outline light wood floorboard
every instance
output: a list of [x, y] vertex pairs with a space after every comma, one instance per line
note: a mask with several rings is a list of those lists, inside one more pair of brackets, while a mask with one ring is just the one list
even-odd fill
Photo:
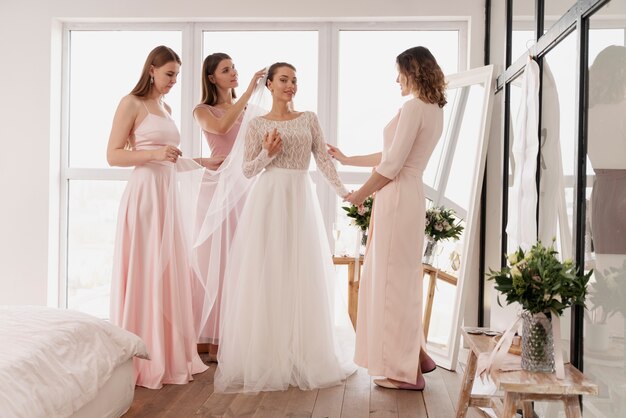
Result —
[[[318, 390], [305, 391], [295, 388], [280, 392], [267, 392], [254, 395], [213, 393], [213, 380], [216, 364], [210, 362], [210, 368], [204, 373], [194, 376], [194, 381], [186, 385], [167, 385], [158, 391], [137, 387], [135, 391], [135, 398], [129, 411], [125, 414], [123, 418], [183, 418], [187, 417], [224, 418], [239, 417], [272, 418], [288, 417], [293, 418], [445, 418], [454, 417], [458, 395], [462, 379], [462, 369], [452, 372], [439, 368], [426, 376], [427, 385], [424, 392], [391, 390], [377, 387], [365, 369], [360, 369], [346, 380], [345, 384]], [[481, 417], [479, 413], [470, 407], [467, 418]], [[206, 362], [206, 355], [201, 355]]]

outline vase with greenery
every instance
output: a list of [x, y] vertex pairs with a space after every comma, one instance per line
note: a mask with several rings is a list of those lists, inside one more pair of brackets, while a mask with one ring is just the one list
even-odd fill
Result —
[[[495, 281], [495, 288], [506, 297], [507, 305], [516, 302], [520, 304], [523, 310], [522, 361], [522, 368], [526, 370], [549, 372], [554, 371], [554, 351], [551, 320], [553, 315], [561, 316], [565, 309], [573, 305], [584, 305], [587, 292], [587, 286], [592, 270], [585, 274], [579, 274], [572, 260], [560, 261], [553, 242], [548, 248], [539, 241], [526, 252], [520, 248], [507, 256], [508, 265], [497, 271], [489, 270], [488, 279]], [[497, 302], [501, 305], [499, 296]]]

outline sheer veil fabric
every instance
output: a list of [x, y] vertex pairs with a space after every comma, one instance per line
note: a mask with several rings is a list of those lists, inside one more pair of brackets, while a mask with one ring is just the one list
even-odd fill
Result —
[[228, 261], [232, 234], [228, 230], [235, 227], [239, 215], [244, 205], [248, 193], [256, 178], [246, 178], [242, 170], [245, 136], [249, 122], [256, 117], [267, 113], [268, 104], [264, 79], [259, 81], [246, 107], [237, 137], [229, 155], [216, 171], [206, 169], [191, 159], [179, 158], [176, 165], [177, 175], [176, 185], [181, 196], [180, 203], [183, 223], [182, 228], [188, 247], [189, 262], [194, 272], [193, 291], [203, 293], [194, 295], [194, 300], [202, 300], [201, 316], [195, 318], [196, 335], [200, 335], [207, 325], [211, 312], [216, 304], [216, 299], [220, 292], [220, 278]]

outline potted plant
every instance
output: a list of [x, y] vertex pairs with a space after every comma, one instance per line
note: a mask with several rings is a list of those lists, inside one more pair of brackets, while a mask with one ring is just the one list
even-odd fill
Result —
[[459, 220], [455, 217], [455, 211], [442, 206], [430, 207], [426, 212], [425, 227], [425, 234], [426, 242], [423, 259], [424, 263], [432, 265], [433, 258], [435, 253], [436, 246], [439, 241], [450, 239], [458, 239], [464, 228]]
[[[523, 310], [521, 315], [523, 320], [522, 345], [522, 368], [526, 370], [549, 372], [554, 371], [554, 351], [551, 320], [553, 315], [561, 316], [565, 309], [573, 305], [584, 305], [587, 292], [587, 284], [593, 271], [580, 275], [571, 260], [560, 261], [557, 257], [558, 253], [554, 248], [554, 239], [550, 247], [546, 247], [539, 241], [526, 252], [520, 248], [506, 257], [509, 265], [498, 271], [490, 270], [487, 279], [495, 281], [495, 289], [506, 296], [507, 305], [515, 302], [519, 303]], [[502, 306], [499, 297], [497, 302]]]

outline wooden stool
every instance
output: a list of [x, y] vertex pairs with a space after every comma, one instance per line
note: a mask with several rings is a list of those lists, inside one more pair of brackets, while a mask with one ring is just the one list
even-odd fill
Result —
[[495, 370], [490, 374], [498, 390], [504, 391], [504, 404], [501, 398], [495, 395], [472, 395], [471, 392], [476, 372], [478, 356], [483, 353], [489, 353], [494, 347], [490, 344], [491, 336], [469, 334], [464, 327], [463, 335], [470, 347], [470, 352], [457, 407], [457, 418], [465, 417], [468, 407], [483, 407], [492, 408], [499, 418], [514, 418], [518, 407], [522, 407], [524, 418], [533, 417], [531, 401], [560, 401], [564, 403], [566, 418], [581, 418], [581, 411], [579, 400], [579, 395], [598, 395], [598, 386], [589, 380], [578, 370], [570, 364], [565, 364], [565, 378], [561, 380], [557, 379], [554, 373], [531, 372], [522, 370], [503, 372]]

